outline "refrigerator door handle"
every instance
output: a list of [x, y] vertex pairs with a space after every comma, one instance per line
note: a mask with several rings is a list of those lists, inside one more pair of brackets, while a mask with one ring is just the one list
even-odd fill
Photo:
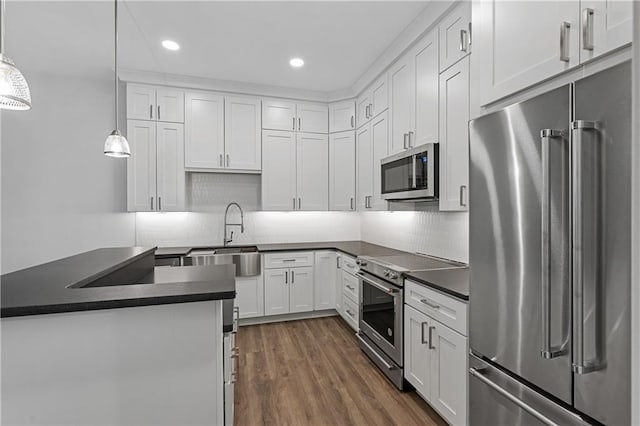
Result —
[[[595, 338], [595, 357], [591, 359], [585, 359], [585, 311], [584, 307], [585, 293], [585, 279], [592, 279], [592, 285], [597, 288], [599, 279], [597, 272], [590, 271], [585, 278], [585, 264], [584, 260], [585, 252], [590, 248], [585, 248], [585, 244], [583, 232], [584, 226], [598, 225], [596, 218], [594, 224], [584, 223], [583, 216], [584, 204], [583, 189], [585, 176], [583, 174], [584, 161], [583, 154], [586, 143], [597, 143], [597, 140], [583, 138], [586, 132], [592, 133], [599, 130], [599, 123], [591, 121], [577, 120], [571, 123], [572, 135], [571, 154], [572, 166], [571, 170], [572, 194], [572, 223], [573, 273], [574, 351], [574, 357], [572, 365], [573, 372], [581, 375], [602, 369], [605, 365], [602, 355], [602, 340], [597, 334], [598, 332], [594, 326]], [[586, 199], [586, 202], [592, 201], [596, 204], [595, 209], [599, 208], [599, 201], [598, 188], [589, 187], [590, 192], [595, 193], [595, 200]], [[591, 240], [592, 250], [598, 250], [598, 243]], [[594, 313], [597, 323], [599, 315], [596, 308]], [[591, 234], [598, 234], [597, 230], [589, 229]], [[596, 296], [595, 303], [601, 302]], [[592, 145], [587, 147], [594, 150]], [[598, 259], [597, 253], [593, 256]], [[594, 179], [590, 176], [586, 177]]]
[[551, 359], [568, 354], [567, 353], [568, 338], [563, 339], [563, 343], [557, 346], [553, 346], [551, 340], [551, 280], [550, 276], [551, 270], [551, 192], [550, 177], [551, 173], [550, 168], [550, 145], [551, 139], [560, 138], [564, 139], [566, 132], [562, 130], [548, 129], [543, 129], [540, 133], [542, 156], [541, 155], [542, 167], [542, 191], [541, 214], [541, 226], [542, 230], [541, 241], [541, 290], [542, 298], [541, 300], [543, 345], [540, 354], [544, 359]]
[[516, 405], [542, 422], [547, 425], [558, 425], [558, 424], [522, 400], [501, 387], [483, 375], [486, 368], [478, 368], [472, 367], [468, 370], [470, 374], [478, 379], [492, 389]]

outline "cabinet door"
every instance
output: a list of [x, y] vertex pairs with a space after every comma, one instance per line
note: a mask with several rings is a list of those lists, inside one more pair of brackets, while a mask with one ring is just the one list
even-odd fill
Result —
[[175, 123], [157, 122], [157, 179], [158, 211], [185, 211], [185, 180], [184, 157], [184, 135], [183, 124]]
[[467, 339], [461, 335], [436, 321], [430, 321], [432, 346], [436, 348], [431, 351], [432, 359], [430, 381], [431, 388], [429, 402], [451, 425], [467, 425], [468, 381], [468, 369], [467, 365], [468, 355], [468, 348]]
[[372, 160], [370, 164], [372, 180], [372, 190], [369, 208], [377, 210], [388, 210], [388, 202], [381, 197], [381, 167], [380, 163], [382, 159], [388, 155], [389, 130], [388, 125], [388, 111], [379, 115], [372, 120], [370, 125], [371, 131], [371, 136]]
[[632, 38], [632, 14], [633, 2], [624, 0], [618, 1], [584, 0], [580, 2], [581, 14], [580, 43], [580, 61], [584, 62], [631, 42]]
[[356, 207], [358, 211], [368, 209], [369, 198], [373, 193], [373, 178], [372, 174], [373, 152], [371, 144], [371, 127], [369, 125], [359, 128], [356, 132], [356, 199]]
[[356, 179], [355, 174], [356, 164], [355, 151], [355, 131], [347, 131], [341, 133], [331, 134], [329, 137], [329, 209], [333, 211], [351, 211], [355, 210], [355, 185]]
[[186, 106], [185, 123], [185, 167], [201, 169], [224, 169], [224, 100], [222, 96], [206, 93], [191, 92], [186, 94], [185, 101]]
[[416, 310], [408, 305], [404, 305], [404, 369], [405, 379], [415, 387], [417, 392], [426, 400], [429, 401], [431, 392], [430, 387], [433, 379], [432, 372], [432, 364], [431, 360], [433, 351], [429, 349], [428, 333], [433, 321], [427, 316]]
[[130, 145], [132, 156], [127, 159], [127, 202], [129, 211], [153, 211], [157, 208], [156, 187], [156, 123], [150, 121], [128, 120], [127, 125], [127, 138]]
[[296, 167], [297, 171], [296, 187], [297, 197], [297, 209], [311, 211], [328, 210], [329, 188], [329, 152], [328, 135], [318, 134], [298, 133], [296, 150], [297, 152], [297, 163]]
[[264, 285], [262, 276], [255, 277], [236, 277], [236, 300], [235, 302], [239, 309], [239, 318], [250, 318], [264, 316]]
[[371, 101], [371, 93], [369, 89], [368, 89], [358, 97], [356, 101], [356, 125], [358, 129], [363, 125], [367, 123], [371, 117], [369, 114], [369, 105]]
[[411, 119], [413, 107], [414, 93], [412, 81], [414, 73], [410, 55], [405, 55], [395, 64], [394, 64], [389, 72], [390, 90], [390, 138], [389, 151], [390, 155], [400, 152], [410, 147], [409, 134], [411, 130]]
[[262, 103], [262, 128], [272, 130], [295, 131], [297, 127], [296, 118], [296, 103], [276, 100], [264, 100]]
[[314, 310], [314, 267], [303, 267], [299, 268], [290, 268], [290, 281], [289, 290], [290, 298], [289, 309], [290, 313], [306, 312]]
[[342, 287], [342, 271], [341, 267], [342, 261], [342, 254], [338, 252], [336, 254], [336, 261], [334, 265], [335, 294], [335, 308], [339, 314], [343, 315], [343, 311], [342, 307], [343, 305], [342, 300], [343, 296]]
[[225, 151], [225, 165], [227, 169], [246, 171], [261, 171], [261, 161], [262, 157], [261, 146], [261, 103], [259, 99], [251, 98], [232, 97], [226, 96], [225, 101], [225, 125], [224, 129]]
[[388, 109], [389, 103], [389, 98], [388, 94], [389, 90], [388, 86], [388, 75], [389, 74], [385, 73], [376, 80], [372, 85], [370, 90], [371, 94], [370, 109], [370, 117], [372, 118], [383, 112]]
[[297, 131], [308, 133], [329, 133], [329, 114], [327, 105], [300, 103], [296, 105], [297, 115]]
[[294, 210], [296, 206], [296, 141], [294, 132], [263, 131], [262, 146], [262, 210], [276, 210], [285, 211]]
[[333, 133], [356, 129], [355, 128], [356, 119], [355, 114], [355, 104], [353, 100], [340, 102], [329, 105], [329, 131]]
[[132, 84], [128, 84], [126, 93], [127, 111], [127, 118], [135, 120], [156, 120], [156, 91], [154, 87]]
[[415, 146], [439, 141], [439, 96], [438, 41], [438, 31], [432, 31], [418, 43], [412, 52], [413, 65], [415, 76], [415, 88], [414, 111], [411, 117], [413, 122], [411, 127], [415, 132]]
[[314, 309], [319, 310], [334, 309], [336, 304], [335, 300], [336, 292], [336, 251], [320, 251], [315, 253], [314, 274]]
[[[485, 105], [551, 77], [579, 63], [579, 16], [580, 10], [577, 2], [571, 1], [545, 2], [528, 1], [524, 2], [515, 2], [496, 0], [481, 0], [480, 9], [481, 25], [474, 27], [473, 42], [476, 60], [481, 61], [480, 74], [481, 103]], [[565, 45], [566, 61], [561, 58], [561, 34], [567, 35]], [[570, 23], [570, 28], [563, 27], [563, 22]]]
[[185, 110], [184, 109], [185, 105], [184, 92], [179, 90], [159, 88], [156, 93], [157, 101], [157, 121], [184, 123]]
[[468, 130], [469, 112], [469, 59], [468, 56], [440, 75], [440, 130], [441, 136], [439, 149], [440, 181], [440, 210], [451, 211], [457, 211], [468, 210], [468, 172], [469, 134]]
[[471, 2], [463, 1], [450, 13], [444, 17], [439, 25], [440, 43], [440, 71], [443, 71], [470, 53], [471, 45]]
[[276, 315], [289, 313], [289, 286], [290, 274], [289, 269], [284, 268], [282, 269], [272, 269], [264, 271], [264, 307], [265, 315]]

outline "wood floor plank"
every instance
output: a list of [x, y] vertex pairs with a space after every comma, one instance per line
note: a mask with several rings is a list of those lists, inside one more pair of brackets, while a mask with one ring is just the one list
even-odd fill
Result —
[[239, 426], [270, 425], [382, 425], [417, 425], [440, 426], [447, 424], [414, 392], [399, 392], [360, 350], [353, 332], [339, 317], [323, 318], [241, 327], [236, 338], [240, 353], [237, 380], [235, 390], [235, 424]]

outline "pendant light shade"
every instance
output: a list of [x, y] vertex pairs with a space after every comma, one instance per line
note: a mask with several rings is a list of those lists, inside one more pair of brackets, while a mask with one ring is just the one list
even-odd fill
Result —
[[106, 156], [118, 158], [126, 158], [131, 156], [131, 152], [129, 144], [126, 138], [122, 135], [118, 129], [118, 64], [117, 60], [118, 44], [118, 0], [114, 0], [114, 22], [115, 26], [114, 35], [115, 46], [114, 51], [114, 83], [115, 105], [115, 130], [106, 138], [104, 146], [104, 153]]
[[29, 110], [31, 107], [31, 96], [27, 81], [11, 59], [4, 55], [5, 25], [5, 0], [0, 0], [0, 109], [19, 110]]

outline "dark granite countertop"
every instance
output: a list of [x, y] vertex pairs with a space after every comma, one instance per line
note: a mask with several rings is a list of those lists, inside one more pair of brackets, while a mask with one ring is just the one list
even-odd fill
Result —
[[198, 266], [177, 268], [157, 267], [132, 284], [83, 287], [145, 257], [153, 254], [156, 248], [127, 247], [98, 249], [0, 276], [1, 307], [0, 316], [6, 317], [128, 307], [225, 299], [235, 299], [235, 269], [233, 265]]
[[434, 288], [448, 294], [466, 301], [469, 301], [469, 268], [456, 268], [454, 269], [444, 269], [428, 271], [414, 272], [406, 274], [406, 278]]

